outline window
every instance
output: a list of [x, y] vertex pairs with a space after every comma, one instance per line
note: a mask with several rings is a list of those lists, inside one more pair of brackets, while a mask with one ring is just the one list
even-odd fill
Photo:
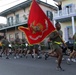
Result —
[[69, 37], [73, 37], [73, 31], [72, 26], [67, 26], [67, 35], [68, 39]]
[[48, 11], [47, 12], [47, 17], [51, 20], [53, 20], [53, 16], [52, 12]]
[[[64, 28], [65, 37], [64, 37], [67, 42], [69, 37], [73, 37], [73, 31], [72, 26], [66, 26], [68, 27]], [[76, 30], [76, 26], [75, 29]], [[76, 32], [76, 31], [75, 31], [75, 32]]]
[[67, 29], [68, 34], [68, 38], [74, 35], [73, 34], [72, 26], [68, 26]]
[[9, 26], [13, 25], [13, 17], [12, 16], [8, 18], [7, 19], [7, 23]]
[[73, 12], [74, 6], [74, 4], [70, 4], [65, 6], [68, 14], [72, 12]]
[[11, 17], [11, 25], [13, 25], [13, 17]]
[[23, 15], [24, 20], [27, 20], [27, 16], [25, 15]]
[[17, 25], [19, 22], [19, 14], [16, 14], [15, 16], [15, 20], [17, 21], [15, 21]]
[[7, 18], [7, 24], [10, 25], [10, 18]]

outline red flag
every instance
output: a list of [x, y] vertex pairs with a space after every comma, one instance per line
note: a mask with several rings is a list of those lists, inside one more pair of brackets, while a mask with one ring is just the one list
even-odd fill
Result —
[[19, 27], [20, 30], [24, 32], [29, 43], [30, 44], [36, 44], [42, 42], [40, 41], [44, 41], [42, 40], [53, 31], [55, 30], [54, 26], [53, 25], [47, 17], [40, 7], [35, 0], [33, 0], [30, 11], [28, 21], [28, 28], [23, 27]]

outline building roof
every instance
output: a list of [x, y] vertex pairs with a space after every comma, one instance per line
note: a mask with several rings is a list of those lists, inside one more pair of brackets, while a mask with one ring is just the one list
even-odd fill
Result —
[[[2, 16], [6, 17], [7, 15], [12, 13], [13, 12], [14, 13], [19, 10], [24, 9], [30, 6], [30, 5], [32, 1], [33, 0], [29, 0], [25, 1], [10, 8], [5, 10], [0, 13], [0, 16]], [[38, 3], [45, 6], [55, 10], [56, 10], [58, 9], [54, 6], [44, 2], [39, 0], [37, 0]]]

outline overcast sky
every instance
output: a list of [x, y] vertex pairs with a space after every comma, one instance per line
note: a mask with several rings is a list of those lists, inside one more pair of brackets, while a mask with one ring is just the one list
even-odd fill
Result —
[[[0, 12], [2, 12], [2, 11], [11, 7], [24, 1], [27, 1], [25, 0], [0, 0]], [[52, 5], [54, 5], [54, 4], [53, 0], [40, 0], [45, 2], [48, 1], [46, 2]], [[6, 20], [7, 19], [1, 20], [4, 19], [0, 17], [0, 23], [4, 23]]]

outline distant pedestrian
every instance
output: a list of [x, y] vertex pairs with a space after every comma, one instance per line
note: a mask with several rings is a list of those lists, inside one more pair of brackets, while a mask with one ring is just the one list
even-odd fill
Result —
[[58, 7], [58, 10], [62, 10], [62, 2], [58, 2], [58, 4], [54, 4]]
[[59, 15], [61, 15], [62, 11], [61, 12], [62, 8], [62, 2], [57, 2], [59, 3], [55, 5], [59, 8], [58, 9]]

